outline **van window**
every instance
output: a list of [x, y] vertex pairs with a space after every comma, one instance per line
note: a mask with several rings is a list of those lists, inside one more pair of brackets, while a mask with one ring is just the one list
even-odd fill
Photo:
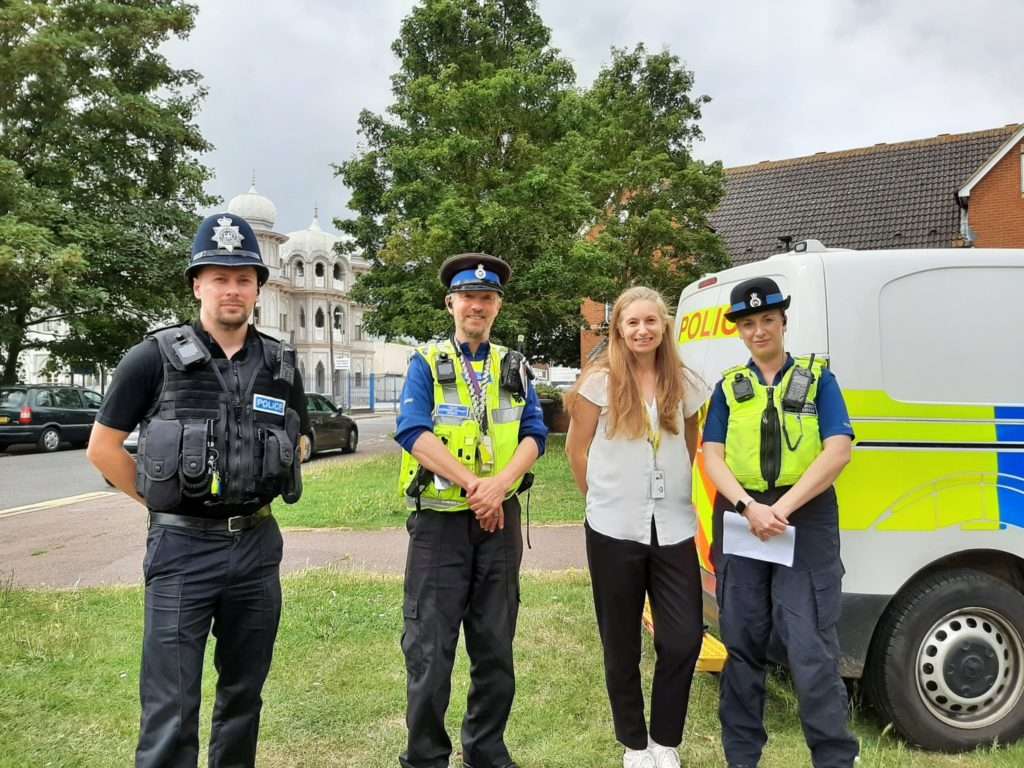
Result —
[[1020, 404], [1024, 362], [1017, 343], [1024, 321], [1024, 268], [1002, 267], [958, 267], [924, 271], [902, 277], [884, 286], [879, 299], [880, 343], [884, 388], [891, 397], [902, 401], [973, 404]]

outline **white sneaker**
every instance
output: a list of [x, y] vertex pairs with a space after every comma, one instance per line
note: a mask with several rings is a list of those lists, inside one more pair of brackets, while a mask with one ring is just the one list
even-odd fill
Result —
[[649, 751], [653, 759], [655, 768], [680, 768], [680, 763], [677, 749], [675, 748], [662, 746], [651, 740], [649, 744]]
[[656, 768], [656, 764], [654, 758], [648, 750], [633, 750], [627, 749], [623, 756], [623, 768]]

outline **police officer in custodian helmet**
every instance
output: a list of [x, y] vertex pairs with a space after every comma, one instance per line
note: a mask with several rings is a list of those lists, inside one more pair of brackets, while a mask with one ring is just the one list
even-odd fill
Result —
[[521, 551], [520, 506], [515, 494], [527, 486], [523, 478], [544, 449], [547, 435], [539, 403], [521, 355], [489, 341], [511, 271], [505, 261], [486, 254], [472, 253], [450, 257], [441, 267], [441, 280], [448, 293], [444, 301], [456, 325], [452, 337], [419, 348], [411, 358], [395, 438], [404, 448], [399, 489], [412, 513], [407, 524], [410, 537], [405, 579], [403, 650], [407, 669], [407, 750], [399, 757], [403, 768], [447, 768], [452, 745], [444, 727], [460, 625], [464, 628], [471, 682], [461, 736], [463, 763], [470, 768], [514, 768], [503, 739], [515, 691], [512, 646], [518, 612]]
[[[199, 321], [153, 331], [122, 358], [91, 434], [88, 456], [107, 479], [148, 508], [149, 529], [143, 569], [145, 580], [145, 619], [140, 687], [142, 714], [135, 766], [197, 766], [201, 679], [206, 642], [212, 625], [218, 681], [210, 734], [209, 766], [254, 766], [264, 681], [269, 671], [281, 611], [280, 564], [283, 540], [269, 503], [279, 495], [292, 504], [301, 494], [300, 462], [295, 452], [299, 435], [308, 428], [303, 389], [292, 348], [248, 325], [261, 287], [269, 275], [250, 224], [236, 215], [221, 212], [205, 219], [198, 229], [185, 275], [200, 303]], [[141, 423], [137, 461], [122, 448], [126, 436]]]
[[[730, 768], [755, 768], [767, 739], [764, 727], [765, 671], [770, 637], [774, 631], [783, 647], [799, 702], [800, 718], [815, 768], [850, 768], [858, 756], [858, 744], [847, 727], [848, 702], [838, 665], [838, 624], [843, 568], [840, 556], [837, 501], [833, 483], [850, 458], [853, 433], [838, 382], [821, 358], [789, 356], [783, 344], [790, 301], [771, 278], [759, 277], [739, 283], [732, 290], [727, 318], [736, 323], [740, 338], [752, 354], [748, 363], [726, 370], [714, 391], [703, 435], [704, 466], [717, 491], [714, 513], [714, 554], [721, 635], [729, 655], [720, 683], [720, 715], [724, 753]], [[742, 513], [752, 533], [763, 541], [795, 528], [795, 549], [792, 567], [723, 552], [722, 519], [726, 510]]]

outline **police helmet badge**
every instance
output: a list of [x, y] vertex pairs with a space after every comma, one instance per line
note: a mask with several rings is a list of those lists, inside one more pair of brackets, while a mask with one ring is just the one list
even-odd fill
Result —
[[237, 247], [241, 247], [242, 241], [246, 238], [239, 232], [239, 226], [233, 226], [233, 220], [227, 216], [217, 219], [218, 226], [213, 228], [213, 234], [211, 239], [216, 243], [218, 247], [230, 251]]
[[475, 277], [482, 280], [486, 277], [486, 271], [482, 263], [478, 265], [474, 273]]
[[757, 292], [752, 292], [748, 303], [751, 308], [758, 307], [762, 306], [762, 301]]

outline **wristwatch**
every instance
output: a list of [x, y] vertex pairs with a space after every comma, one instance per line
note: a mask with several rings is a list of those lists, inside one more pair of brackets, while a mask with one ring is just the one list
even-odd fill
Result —
[[741, 499], [734, 504], [736, 512], [742, 515], [744, 514], [746, 509], [748, 506], [748, 501]]

